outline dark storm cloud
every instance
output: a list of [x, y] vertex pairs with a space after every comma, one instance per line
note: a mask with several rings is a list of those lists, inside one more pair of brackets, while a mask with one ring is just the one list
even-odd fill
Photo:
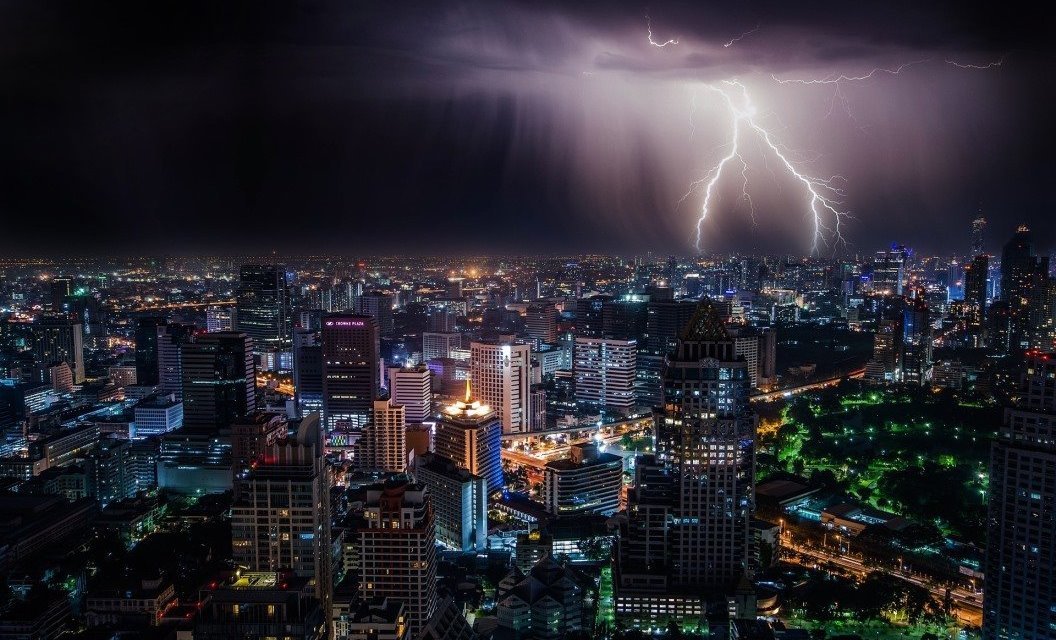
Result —
[[[728, 115], [701, 86], [733, 76], [743, 80], [783, 144], [809, 153], [811, 172], [846, 175], [850, 241], [864, 251], [897, 238], [933, 250], [961, 250], [966, 222], [982, 203], [997, 238], [1021, 221], [1033, 223], [1042, 242], [1052, 246], [1054, 162], [1044, 145], [1054, 134], [1050, 116], [1051, 22], [1007, 4], [990, 6], [878, 3], [619, 3], [481, 2], [451, 3], [0, 2], [0, 251], [108, 252], [246, 250], [379, 252], [641, 250], [687, 252], [700, 198], [678, 199], [715, 161], [728, 132]], [[762, 169], [750, 176], [760, 195], [759, 227], [752, 228], [733, 192], [708, 222], [709, 249], [756, 247], [791, 252], [804, 251], [801, 196]], [[840, 87], [852, 114], [844, 114], [831, 86], [778, 85], [771, 79], [854, 75], [926, 58], [909, 73]], [[658, 39], [678, 38], [679, 45], [657, 49], [646, 40], [646, 14]], [[996, 70], [963, 70], [943, 61], [984, 64], [1009, 54]], [[726, 48], [721, 45], [758, 26], [758, 30]]]

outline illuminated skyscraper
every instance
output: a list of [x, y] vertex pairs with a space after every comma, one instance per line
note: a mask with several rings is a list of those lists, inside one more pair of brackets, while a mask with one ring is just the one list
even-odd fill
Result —
[[[757, 418], [748, 403], [749, 381], [746, 363], [735, 355], [734, 344], [713, 305], [701, 302], [664, 367], [663, 404], [655, 410], [656, 457], [642, 461], [638, 470], [638, 490], [629, 497], [630, 520], [620, 535], [618, 564], [614, 574], [617, 616], [649, 625], [675, 619], [681, 622], [702, 616], [707, 601], [724, 601], [741, 579], [752, 575], [754, 554], [750, 526], [754, 505], [755, 445]], [[662, 611], [656, 608], [659, 601], [666, 603]]]
[[252, 341], [246, 334], [237, 332], [200, 333], [194, 342], [184, 343], [181, 348], [184, 410], [184, 427], [224, 428], [241, 419], [256, 408], [256, 371], [252, 350]]
[[168, 322], [165, 318], [156, 316], [138, 318], [134, 335], [135, 341], [135, 355], [137, 384], [147, 386], [157, 385], [159, 381], [159, 369], [157, 348], [159, 327], [163, 327]]
[[280, 265], [267, 265], [245, 264], [240, 268], [240, 283], [237, 293], [237, 330], [243, 332], [253, 339], [255, 348], [260, 352], [277, 349], [288, 348], [291, 334], [291, 315], [289, 294], [284, 267]]
[[503, 429], [495, 411], [485, 403], [471, 397], [470, 388], [468, 384], [465, 398], [445, 407], [441, 412], [435, 431], [433, 448], [436, 453], [452, 461], [460, 467], [486, 479], [489, 494], [502, 489], [504, 485], [501, 458], [501, 440]]
[[507, 343], [472, 342], [470, 351], [471, 377], [474, 392], [480, 400], [495, 410], [500, 419], [504, 433], [526, 433], [532, 429], [530, 412], [531, 356], [529, 345], [519, 345]]
[[430, 418], [433, 413], [433, 400], [431, 382], [431, 373], [427, 367], [423, 365], [412, 367], [394, 367], [389, 369], [389, 391], [393, 403], [405, 407], [407, 424], [419, 424]]
[[170, 323], [157, 327], [157, 334], [156, 344], [158, 368], [158, 384], [162, 392], [166, 394], [173, 394], [177, 400], [182, 400], [183, 387], [182, 364], [182, 344], [193, 341], [195, 326], [176, 323]]
[[47, 315], [39, 319], [33, 326], [35, 336], [34, 355], [38, 363], [45, 366], [58, 362], [64, 362], [69, 366], [73, 374], [73, 381], [76, 385], [85, 381], [85, 372], [82, 325], [66, 314], [57, 315]]
[[874, 259], [873, 268], [872, 288], [875, 293], [890, 295], [902, 295], [906, 276], [905, 271], [910, 252], [906, 247], [894, 243], [889, 250], [882, 250], [877, 252]]
[[407, 424], [404, 407], [389, 400], [376, 400], [373, 404], [373, 408], [370, 422], [365, 426], [355, 444], [355, 465], [361, 469], [396, 473], [403, 472], [407, 466], [407, 455], [406, 436]]
[[604, 408], [627, 411], [635, 406], [635, 382], [638, 346], [636, 340], [624, 340], [589, 337], [577, 337], [575, 341], [574, 369], [575, 377], [575, 395], [577, 402], [585, 403]]
[[375, 319], [380, 337], [392, 337], [394, 330], [393, 307], [393, 295], [378, 291], [373, 291], [357, 297], [355, 301], [355, 311], [362, 315], [368, 315]]
[[234, 563], [254, 571], [292, 570], [296, 575], [313, 580], [316, 595], [329, 611], [333, 590], [332, 580], [333, 572], [329, 486], [323, 451], [323, 437], [318, 414], [311, 414], [302, 420], [294, 437], [276, 440], [264, 449], [244, 479], [240, 479], [239, 500], [232, 506], [232, 546]]
[[384, 485], [367, 488], [365, 515], [367, 525], [358, 531], [361, 569], [360, 588], [364, 599], [388, 597], [402, 601], [408, 610], [407, 638], [415, 638], [433, 615], [437, 606], [436, 579], [436, 531], [432, 505], [425, 485], [393, 481]]
[[557, 311], [555, 305], [547, 303], [530, 306], [526, 311], [525, 322], [525, 331], [526, 335], [536, 341], [536, 344], [543, 343], [554, 343], [557, 339]]
[[321, 333], [322, 359], [323, 412], [325, 425], [328, 432], [335, 430], [355, 430], [368, 423], [375, 398], [379, 391], [379, 370], [380, 344], [376, 321], [370, 316], [351, 314], [330, 314], [324, 317]]
[[987, 221], [981, 214], [972, 221], [972, 236], [971, 255], [977, 256], [983, 253], [984, 249], [984, 238]]
[[1051, 638], [1056, 628], [1056, 533], [1053, 526], [1056, 519], [1056, 354], [1033, 352], [1028, 354], [1020, 404], [1005, 411], [1005, 422], [992, 446], [990, 464], [987, 542], [985, 566], [986, 579], [983, 612], [983, 637], [987, 640]]
[[293, 334], [293, 377], [295, 389], [295, 403], [299, 416], [315, 411], [322, 411], [323, 397], [323, 372], [321, 340], [319, 331], [308, 329], [296, 328]]
[[1035, 255], [1032, 235], [1028, 227], [1021, 225], [1015, 234], [1003, 247], [1001, 262], [1001, 299], [1008, 303], [1009, 319], [1009, 349], [1013, 351], [1038, 347], [1049, 349], [1053, 346], [1048, 334], [1052, 321], [1048, 257], [1039, 257]]

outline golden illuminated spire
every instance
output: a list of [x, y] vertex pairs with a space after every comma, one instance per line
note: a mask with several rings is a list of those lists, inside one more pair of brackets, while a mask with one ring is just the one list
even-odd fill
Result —
[[465, 403], [469, 403], [471, 399], [471, 382], [468, 376], [466, 380], [465, 397]]

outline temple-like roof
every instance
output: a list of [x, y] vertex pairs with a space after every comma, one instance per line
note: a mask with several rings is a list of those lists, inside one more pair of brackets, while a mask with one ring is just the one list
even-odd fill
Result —
[[683, 330], [680, 337], [682, 341], [703, 342], [729, 340], [730, 336], [714, 305], [706, 299], [699, 303], [692, 317]]

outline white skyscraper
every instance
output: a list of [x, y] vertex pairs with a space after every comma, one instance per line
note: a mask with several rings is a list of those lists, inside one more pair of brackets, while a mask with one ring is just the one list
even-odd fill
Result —
[[631, 409], [635, 404], [635, 395], [634, 386], [637, 363], [637, 340], [624, 340], [589, 337], [577, 337], [575, 343], [574, 367], [575, 377], [575, 400], [601, 406], [622, 409]]
[[500, 418], [504, 433], [526, 433], [532, 429], [529, 407], [530, 375], [530, 346], [505, 343], [497, 344], [473, 342], [471, 346], [471, 378], [475, 396], [495, 410]]
[[432, 402], [431, 373], [427, 367], [423, 365], [414, 367], [394, 367], [389, 369], [389, 378], [390, 396], [393, 403], [404, 406], [407, 424], [420, 424], [429, 418], [432, 414]]

